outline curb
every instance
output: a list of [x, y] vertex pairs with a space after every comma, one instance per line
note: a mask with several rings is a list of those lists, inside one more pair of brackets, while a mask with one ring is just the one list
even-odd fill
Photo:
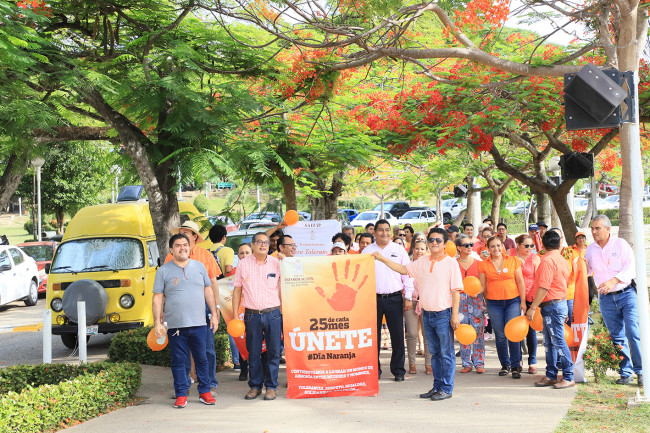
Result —
[[40, 323], [35, 323], [37, 324], [32, 324], [16, 326], [12, 327], [0, 327], [0, 333], [21, 332], [36, 332], [42, 330], [44, 324]]

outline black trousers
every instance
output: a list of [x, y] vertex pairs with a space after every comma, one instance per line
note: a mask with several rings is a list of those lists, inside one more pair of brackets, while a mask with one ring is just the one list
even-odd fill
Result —
[[[404, 329], [403, 320], [403, 299], [400, 292], [397, 296], [385, 297], [377, 296], [377, 321], [378, 355], [381, 349], [381, 338], [382, 320], [385, 315], [386, 322], [390, 335], [392, 350], [392, 354], [390, 364], [390, 371], [395, 376], [404, 376], [406, 372], [404, 367], [405, 361]], [[378, 360], [379, 374], [380, 376], [382, 371], [380, 362]]]

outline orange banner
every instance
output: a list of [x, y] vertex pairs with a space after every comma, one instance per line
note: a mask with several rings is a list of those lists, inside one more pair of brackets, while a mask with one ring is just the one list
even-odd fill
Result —
[[589, 327], [588, 323], [589, 315], [589, 295], [587, 267], [585, 261], [582, 257], [578, 257], [576, 270], [574, 302], [571, 328], [574, 335], [574, 344], [569, 346], [574, 364], [574, 380], [577, 382], [584, 382], [584, 368], [583, 355], [585, 351], [589, 332]]
[[295, 258], [285, 258], [281, 264], [282, 285], [281, 289], [288, 387], [287, 398], [303, 398], [345, 396], [376, 396], [378, 392], [377, 350], [376, 295], [374, 260], [369, 254], [335, 256]]

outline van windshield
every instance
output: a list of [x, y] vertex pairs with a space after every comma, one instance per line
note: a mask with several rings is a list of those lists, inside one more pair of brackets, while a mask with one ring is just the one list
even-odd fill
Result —
[[135, 269], [144, 267], [144, 256], [142, 243], [136, 239], [120, 238], [91, 238], [65, 242], [58, 247], [50, 273], [89, 272], [96, 272], [110, 270], [120, 270]]

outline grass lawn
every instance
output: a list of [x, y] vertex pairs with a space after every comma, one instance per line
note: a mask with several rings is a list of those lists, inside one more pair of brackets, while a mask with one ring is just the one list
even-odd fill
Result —
[[620, 433], [650, 432], [650, 403], [646, 403], [633, 407], [627, 407], [628, 400], [636, 395], [638, 388], [635, 381], [635, 385], [616, 385], [614, 376], [608, 376], [603, 382], [595, 383], [578, 384], [578, 392], [567, 415], [558, 427], [555, 433], [570, 433], [604, 431], [608, 431]]
[[11, 245], [13, 245], [24, 242], [28, 240], [32, 240], [33, 238], [32, 234], [28, 233], [24, 230], [23, 226], [27, 219], [27, 217], [19, 217], [5, 214], [0, 217], [0, 235], [7, 235], [8, 238]]

